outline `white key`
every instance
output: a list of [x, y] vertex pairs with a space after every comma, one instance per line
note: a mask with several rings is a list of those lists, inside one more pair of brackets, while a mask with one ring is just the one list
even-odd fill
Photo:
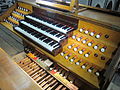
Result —
[[56, 46], [58, 43], [57, 43], [52, 46], [52, 47]]

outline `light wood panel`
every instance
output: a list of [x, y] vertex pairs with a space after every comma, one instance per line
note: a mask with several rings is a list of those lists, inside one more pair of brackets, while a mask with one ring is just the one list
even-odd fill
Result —
[[0, 47], [0, 89], [5, 90], [40, 90], [39, 86], [38, 86], [24, 73], [23, 72], [9, 57]]

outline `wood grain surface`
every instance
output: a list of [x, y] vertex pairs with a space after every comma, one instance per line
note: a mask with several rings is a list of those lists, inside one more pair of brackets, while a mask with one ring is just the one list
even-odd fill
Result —
[[4, 51], [0, 48], [0, 90], [40, 90], [40, 88], [41, 87], [37, 86], [38, 85], [31, 80], [33, 79], [29, 79], [31, 78], [27, 76], [17, 65], [17, 64], [14, 63]]

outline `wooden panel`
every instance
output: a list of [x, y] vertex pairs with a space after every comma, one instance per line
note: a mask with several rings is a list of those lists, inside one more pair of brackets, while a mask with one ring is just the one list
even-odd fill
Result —
[[73, 9], [69, 6], [67, 6], [59, 4], [54, 3], [47, 1], [40, 0], [36, 0], [36, 3], [44, 5], [51, 6], [57, 8], [63, 9], [66, 10], [71, 11]]
[[[95, 22], [95, 24], [93, 23], [87, 22], [80, 20], [78, 26], [78, 30], [80, 30], [82, 28], [85, 30], [81, 33], [84, 34], [85, 35], [84, 31], [86, 30], [90, 31], [89, 32], [87, 36], [91, 36], [89, 35], [92, 31], [93, 32], [95, 33], [93, 37], [93, 39], [95, 39], [97, 41], [103, 41], [105, 43], [106, 41], [109, 45], [113, 46], [117, 46], [119, 44], [120, 40], [116, 38], [120, 38], [120, 32], [118, 32], [111, 29], [113, 28], [109, 29], [104, 27], [96, 24]], [[94, 37], [98, 34], [101, 34], [101, 37], [98, 39], [97, 39]], [[106, 38], [105, 35], [106, 35], [110, 36]], [[80, 33], [79, 31], [76, 33]]]
[[31, 12], [26, 12], [22, 10], [19, 9], [15, 9], [15, 11], [16, 11], [23, 14], [29, 14]]
[[24, 19], [24, 17], [16, 14], [14, 13], [12, 13], [12, 17], [13, 16], [19, 19]]
[[[111, 27], [116, 26], [120, 26], [120, 22], [119, 24], [120, 20], [119, 16], [117, 16], [109, 14], [107, 14], [112, 12], [111, 11], [107, 13], [108, 12], [104, 12], [106, 13], [100, 11], [88, 9], [86, 10], [85, 10], [81, 12], [78, 13], [78, 15], [79, 17], [84, 16], [82, 17], [90, 18], [95, 20], [99, 20], [96, 22], [100, 21], [99, 22], [109, 23], [108, 24], [113, 26]], [[102, 7], [102, 9], [103, 9], [103, 8]], [[118, 13], [118, 15], [119, 15], [119, 14]], [[113, 22], [110, 22], [111, 21]]]
[[39, 17], [44, 16], [54, 19], [54, 20], [62, 22], [64, 24], [65, 22], [65, 24], [69, 22], [71, 25], [71, 26], [75, 25], [73, 26], [77, 25], [79, 20], [75, 18], [70, 16], [71, 15], [66, 16], [68, 15], [64, 15], [61, 13], [56, 13], [55, 11], [45, 10], [40, 8], [34, 7], [33, 8], [33, 13], [37, 16]]
[[32, 5], [21, 2], [18, 2], [18, 6], [28, 9], [30, 12], [28, 13], [32, 13], [33, 11]]
[[15, 89], [24, 90], [40, 90], [39, 86], [35, 85], [37, 84], [35, 83], [24, 73], [23, 72], [17, 65], [17, 64], [14, 63], [2, 49], [0, 49], [0, 89], [5, 90], [17, 90]]
[[9, 17], [8, 16], [8, 20], [12, 22], [17, 25], [19, 25], [19, 22]]

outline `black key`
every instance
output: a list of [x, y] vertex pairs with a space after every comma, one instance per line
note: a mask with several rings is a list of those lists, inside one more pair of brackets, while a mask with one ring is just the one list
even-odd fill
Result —
[[46, 32], [50, 32], [52, 30], [48, 29], [47, 28]]
[[39, 25], [38, 26], [36, 22], [32, 22], [31, 20], [30, 24], [36, 27], [40, 26]]
[[49, 33], [53, 35], [53, 36], [57, 34], [58, 33], [54, 31]]
[[51, 31], [49, 33], [53, 32], [52, 28]]
[[52, 24], [53, 22], [54, 21], [49, 21], [48, 19], [47, 23]]
[[60, 24], [58, 25], [56, 26], [58, 27], [63, 27], [65, 25]]
[[27, 27], [23, 26], [22, 28], [29, 33], [33, 32], [33, 30], [26, 26]]
[[46, 38], [45, 36], [42, 36], [38, 39], [42, 40]]
[[40, 16], [35, 16], [36, 18], [41, 19], [43, 18]]
[[55, 36], [59, 38], [61, 35], [62, 34], [59, 34]]
[[47, 20], [43, 18], [40, 19], [45, 22], [47, 21]]
[[65, 38], [65, 36], [63, 36], [59, 39], [61, 39]]
[[47, 27], [42, 27], [41, 29], [45, 31], [49, 28]]
[[33, 35], [38, 34], [36, 32], [32, 32], [31, 35]]
[[66, 26], [61, 29], [67, 29], [69, 27]]
[[37, 27], [43, 30], [45, 27], [46, 26], [40, 25], [37, 26]]
[[32, 31], [27, 29], [23, 29], [27, 32], [30, 33], [32, 33]]
[[48, 43], [52, 40], [49, 39], [47, 39], [42, 42]]
[[39, 33], [33, 36], [37, 37], [36, 38], [42, 37], [41, 36]]
[[36, 16], [34, 14], [30, 14], [32, 15], [28, 15], [34, 17]]
[[55, 42], [51, 42], [52, 43], [48, 44], [52, 46], [57, 43]]
[[30, 20], [29, 18], [24, 21], [31, 24], [31, 18]]
[[37, 27], [39, 26], [35, 23], [32, 23], [30, 24], [36, 27]]
[[67, 28], [67, 31], [71, 31], [72, 29], [73, 28], [69, 28], [68, 30]]
[[55, 25], [59, 23], [53, 22], [52, 25]]

